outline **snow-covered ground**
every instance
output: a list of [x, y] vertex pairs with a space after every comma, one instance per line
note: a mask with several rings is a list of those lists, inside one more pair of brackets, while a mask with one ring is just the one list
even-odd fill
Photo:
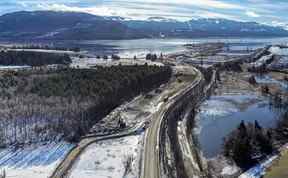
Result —
[[281, 48], [276, 46], [272, 46], [269, 50], [273, 55], [277, 55], [277, 60], [274, 60], [274, 62], [268, 66], [271, 68], [274, 69], [280, 69], [287, 68], [288, 66], [288, 48]]
[[74, 147], [74, 145], [66, 142], [61, 142], [59, 143], [50, 143], [45, 145], [29, 146], [22, 148], [17, 149], [13, 148], [1, 149], [0, 152], [0, 170], [5, 170], [6, 176], [8, 178], [48, 178], [52, 173], [59, 163], [64, 159], [66, 154]]
[[253, 63], [251, 65], [255, 67], [259, 67], [263, 66], [263, 65], [268, 63], [269, 59], [270, 61], [273, 56], [273, 54], [269, 54], [271, 55], [267, 55], [260, 58], [260, 59]]
[[97, 59], [96, 57], [90, 58], [84, 57], [86, 58], [72, 57], [71, 56], [72, 62], [70, 65], [70, 67], [75, 68], [91, 68], [89, 67], [94, 66], [98, 63], [102, 63], [101, 62], [103, 63], [105, 62], [107, 63], [111, 61], [111, 59], [105, 61], [104, 59]]
[[288, 55], [288, 48], [281, 48], [276, 46], [272, 46], [269, 50], [272, 54], [284, 56], [282, 55]]
[[114, 66], [118, 66], [119, 64], [124, 65], [144, 65], [146, 62], [148, 65], [152, 65], [163, 66], [163, 64], [159, 62], [155, 62], [143, 59], [139, 59], [135, 60], [131, 58], [132, 59], [127, 59], [113, 60], [110, 58], [106, 60], [105, 60], [101, 58], [100, 59], [94, 58], [86, 58], [72, 57], [72, 64], [70, 64], [70, 67], [75, 68], [88, 68], [92, 67], [96, 65], [101, 66], [107, 66], [105, 67]]
[[225, 166], [222, 170], [221, 175], [225, 176], [226, 175], [230, 175], [231, 176], [236, 174], [239, 170], [239, 168], [235, 166], [230, 166], [229, 165]]
[[[108, 140], [95, 143], [86, 148], [83, 154], [82, 154], [72, 168], [70, 174], [70, 178], [119, 178], [123, 177], [128, 178], [137, 177], [139, 165], [138, 166], [141, 146], [141, 135], [136, 135], [134, 136], [130, 136], [117, 139]], [[127, 170], [124, 165], [129, 162], [129, 158], [131, 161], [131, 168], [129, 165]]]

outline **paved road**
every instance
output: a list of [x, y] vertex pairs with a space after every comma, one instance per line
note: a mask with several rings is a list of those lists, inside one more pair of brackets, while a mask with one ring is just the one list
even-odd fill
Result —
[[153, 117], [154, 118], [149, 128], [146, 132], [145, 137], [144, 151], [144, 155], [143, 159], [145, 160], [144, 163], [144, 168], [142, 177], [145, 178], [152, 178], [161, 177], [160, 172], [159, 153], [159, 148], [158, 144], [159, 138], [158, 138], [161, 125], [161, 121], [163, 117], [164, 113], [163, 110], [165, 109], [161, 109], [161, 111], [154, 114]]
[[[142, 163], [141, 178], [161, 178], [160, 155], [159, 150], [160, 145], [161, 147], [159, 140], [161, 131], [163, 131], [162, 128], [162, 122], [165, 118], [166, 112], [167, 114], [170, 108], [177, 100], [182, 99], [181, 95], [185, 94], [185, 93], [193, 87], [198, 84], [201, 79], [202, 75], [201, 76], [198, 72], [196, 79], [189, 85], [187, 85], [187, 87], [180, 90], [171, 97], [168, 102], [164, 103], [158, 111], [152, 117], [152, 121], [150, 126], [147, 130], [145, 136], [144, 145], [144, 149]], [[193, 66], [190, 70], [194, 70]]]

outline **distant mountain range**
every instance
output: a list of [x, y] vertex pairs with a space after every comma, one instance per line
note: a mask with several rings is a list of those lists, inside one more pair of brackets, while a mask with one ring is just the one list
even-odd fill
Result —
[[33, 12], [22, 11], [7, 14], [0, 16], [0, 39], [46, 39], [69, 40], [84, 40], [107, 39], [123, 39], [146, 38], [157, 38], [162, 37], [173, 38], [186, 38], [209, 37], [224, 37], [222, 36], [241, 37], [288, 36], [288, 31], [280, 27], [275, 27], [261, 24], [254, 22], [242, 22], [223, 19], [200, 19], [183, 22], [159, 17], [152, 17], [146, 20], [126, 20], [120, 17], [111, 17], [97, 16], [89, 14], [76, 12], [35, 11]]

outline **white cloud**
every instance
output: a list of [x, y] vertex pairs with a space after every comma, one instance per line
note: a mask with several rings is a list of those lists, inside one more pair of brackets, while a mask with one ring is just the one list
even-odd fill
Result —
[[[153, 3], [162, 4], [160, 3], [167, 4], [171, 4], [184, 5], [182, 6], [188, 5], [200, 7], [205, 8], [209, 8], [226, 9], [241, 9], [245, 8], [238, 4], [230, 3], [225, 2], [217, 0], [146, 0], [145, 3]], [[143, 2], [143, 0], [132, 0], [134, 1], [129, 1], [132, 2]], [[119, 0], [119, 2], [124, 1], [126, 0]]]
[[207, 18], [221, 18], [235, 20], [237, 19], [237, 17], [233, 17], [235, 16], [225, 14], [212, 12], [206, 11], [198, 11], [193, 14], [194, 17]]
[[252, 11], [246, 11], [245, 13], [247, 16], [256, 18], [260, 17], [260, 15]]

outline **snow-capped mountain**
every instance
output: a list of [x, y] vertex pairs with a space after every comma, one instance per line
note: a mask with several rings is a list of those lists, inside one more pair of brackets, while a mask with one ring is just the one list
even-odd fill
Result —
[[224, 19], [193, 19], [189, 21], [184, 22], [172, 20], [162, 20], [161, 18], [157, 18], [157, 20], [137, 21], [127, 21], [126, 24], [131, 28], [139, 30], [144, 30], [149, 33], [157, 36], [160, 32], [161, 33], [169, 37], [196, 37], [219, 36], [287, 36], [287, 31], [281, 27], [277, 27], [265, 25], [254, 22], [243, 22]]

